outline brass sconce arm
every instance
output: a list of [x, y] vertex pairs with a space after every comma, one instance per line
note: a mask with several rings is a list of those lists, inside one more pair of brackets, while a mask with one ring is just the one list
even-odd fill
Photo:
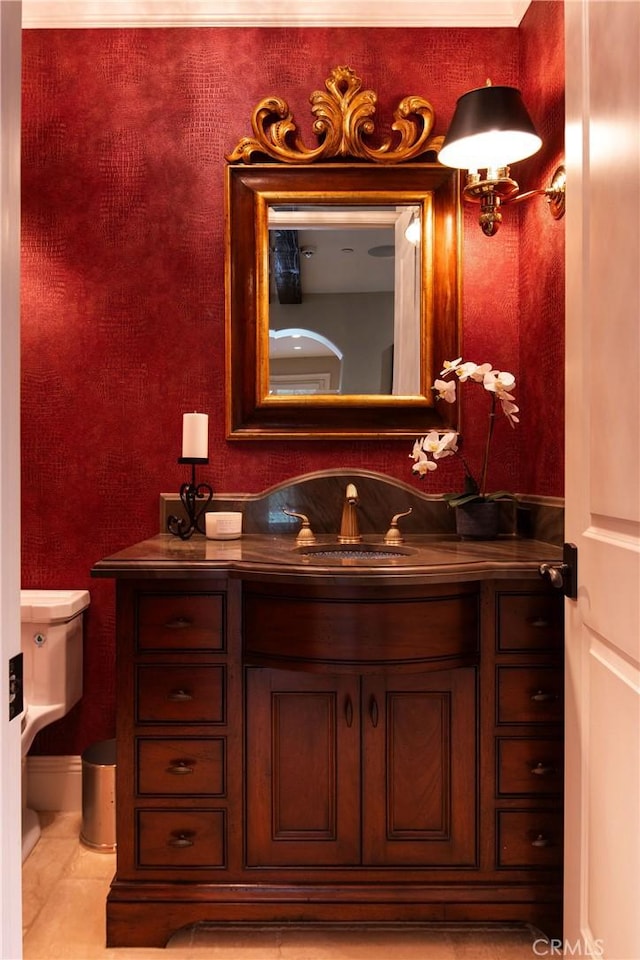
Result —
[[480, 174], [474, 171], [468, 173], [463, 193], [466, 200], [480, 203], [479, 223], [485, 236], [495, 236], [502, 221], [501, 206], [510, 203], [518, 203], [536, 196], [546, 196], [551, 214], [556, 219], [560, 219], [565, 214], [565, 195], [566, 173], [564, 165], [560, 165], [554, 173], [549, 187], [535, 189], [520, 193], [518, 183], [510, 178], [508, 167], [487, 170], [487, 177], [483, 180]]
[[550, 185], [548, 187], [531, 190], [514, 196], [511, 202], [516, 203], [530, 198], [530, 197], [542, 195], [546, 197], [549, 204], [550, 212], [554, 219], [559, 219], [565, 214], [566, 172], [564, 165], [559, 165], [554, 172]]

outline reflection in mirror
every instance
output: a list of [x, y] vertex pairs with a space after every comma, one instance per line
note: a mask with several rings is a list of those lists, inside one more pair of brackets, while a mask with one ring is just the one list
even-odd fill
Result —
[[[417, 395], [420, 391], [420, 208], [414, 204], [358, 207], [272, 204], [268, 211], [269, 239], [269, 394]], [[283, 338], [283, 332], [294, 327], [300, 332]]]
[[340, 394], [342, 387], [343, 354], [336, 346], [320, 334], [312, 330], [297, 328], [283, 328], [269, 331], [269, 395]]

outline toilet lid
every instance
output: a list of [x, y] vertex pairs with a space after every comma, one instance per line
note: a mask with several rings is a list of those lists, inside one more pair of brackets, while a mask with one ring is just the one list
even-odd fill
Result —
[[89, 592], [85, 590], [52, 590], [24, 589], [20, 591], [21, 597], [21, 621], [38, 623], [47, 622], [64, 622], [77, 615], [89, 605]]

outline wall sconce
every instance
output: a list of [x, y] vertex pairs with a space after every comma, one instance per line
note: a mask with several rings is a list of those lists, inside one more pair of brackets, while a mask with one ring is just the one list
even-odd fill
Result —
[[463, 193], [465, 199], [480, 203], [479, 223], [485, 236], [495, 236], [502, 221], [501, 206], [540, 195], [546, 196], [552, 216], [558, 220], [565, 213], [565, 167], [560, 165], [556, 170], [549, 187], [519, 193], [519, 184], [509, 176], [509, 164], [525, 159], [538, 151], [542, 144], [524, 104], [519, 89], [507, 86], [493, 86], [489, 80], [485, 86], [470, 91], [458, 99], [455, 112], [438, 158], [443, 165], [467, 170], [467, 178]]

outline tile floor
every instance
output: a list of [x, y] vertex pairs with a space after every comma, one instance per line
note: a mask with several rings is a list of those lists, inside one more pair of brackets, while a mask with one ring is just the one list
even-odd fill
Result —
[[540, 932], [525, 925], [422, 926], [390, 925], [366, 929], [349, 926], [324, 928], [296, 926], [252, 929], [238, 928], [223, 931], [203, 924], [175, 935], [166, 950], [125, 948], [107, 949], [104, 945], [104, 904], [115, 866], [115, 854], [95, 853], [79, 844], [80, 814], [41, 814], [43, 829], [42, 837], [23, 866], [23, 908], [24, 960], [97, 960], [102, 957], [117, 960], [267, 960], [532, 960], [536, 955], [533, 945]]

